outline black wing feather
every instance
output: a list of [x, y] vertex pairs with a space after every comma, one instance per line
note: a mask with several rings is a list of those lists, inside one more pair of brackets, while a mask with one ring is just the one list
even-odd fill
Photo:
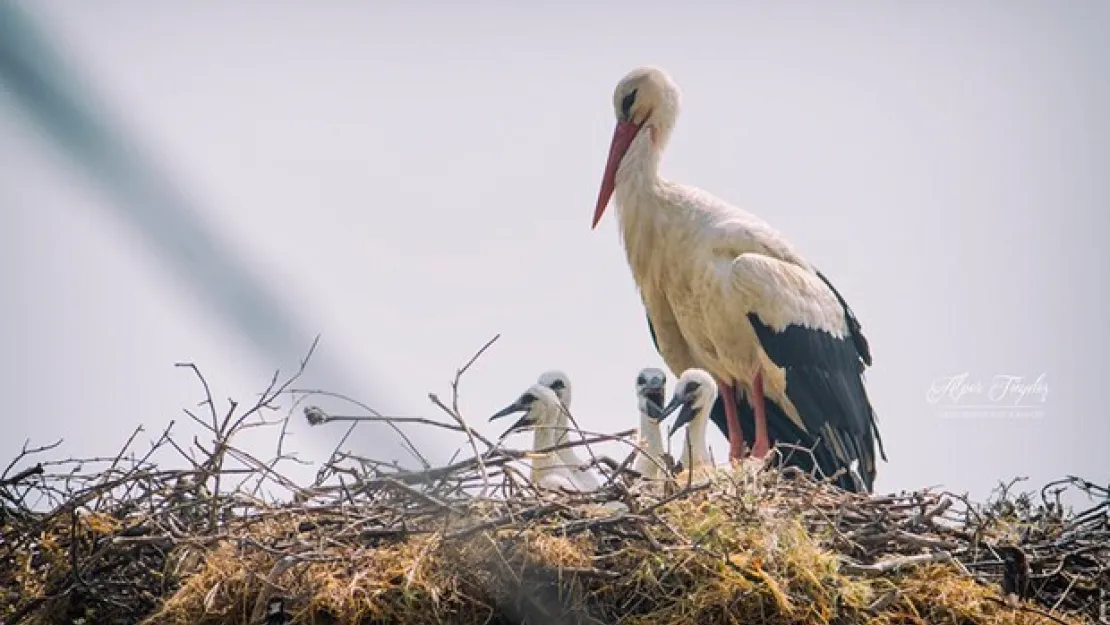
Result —
[[[773, 444], [782, 443], [794, 445], [802, 449], [812, 449], [810, 453], [788, 449], [780, 449], [777, 463], [780, 467], [791, 466], [807, 474], [815, 474], [815, 468], [819, 470], [819, 477], [832, 475], [842, 467], [828, 445], [818, 445], [818, 439], [797, 427], [780, 405], [770, 398], [765, 398], [765, 408], [768, 424], [768, 434]], [[736, 402], [742, 433], [746, 444], [750, 449], [755, 440], [753, 407], [746, 398], [737, 398]], [[711, 410], [710, 419], [727, 439], [728, 433], [723, 396], [718, 396]], [[846, 473], [836, 483], [842, 489], [853, 492], [870, 491], [872, 484], [860, 485]], [[647, 319], [649, 333], [655, 348], [659, 352], [659, 344], [649, 315]]]
[[[765, 409], [768, 425], [768, 435], [774, 445], [780, 445], [775, 463], [778, 467], [793, 467], [804, 473], [824, 478], [832, 475], [843, 466], [828, 447], [817, 444], [819, 439], [798, 428], [776, 401], [765, 397]], [[738, 415], [744, 439], [749, 448], [754, 444], [755, 435], [754, 410], [749, 399], [737, 400]], [[842, 489], [852, 492], [865, 492], [866, 485], [858, 483], [846, 472], [834, 482]], [[727, 438], [727, 422], [723, 404], [718, 402], [714, 407], [710, 418]], [[794, 446], [789, 448], [780, 446], [785, 444]]]
[[864, 365], [869, 367], [872, 366], [872, 356], [869, 347], [869, 343], [862, 333], [861, 325], [851, 309], [839, 292], [825, 276], [819, 271], [815, 270], [816, 274], [834, 294], [844, 311], [850, 335], [860, 358]]
[[[865, 367], [872, 367], [873, 360], [868, 341], [862, 332], [862, 326], [845, 299], [826, 276], [818, 270], [814, 269], [817, 275], [833, 293], [843, 309], [849, 332], [858, 353], [858, 357], [862, 363], [859, 368], [861, 376]], [[886, 461], [885, 451], [882, 440], [875, 418], [873, 407], [871, 415], [873, 433], [882, 459]]]
[[[749, 313], [748, 318], [768, 357], [786, 372], [786, 393], [813, 436], [821, 437], [820, 446], [827, 448], [845, 469], [850, 461], [858, 458], [860, 472], [870, 491], [876, 471], [874, 453], [877, 429], [872, 408], [862, 381], [860, 355], [855, 341], [836, 338], [827, 332], [792, 324], [779, 333], [764, 323], [755, 313]], [[835, 453], [838, 446], [841, 453]]]

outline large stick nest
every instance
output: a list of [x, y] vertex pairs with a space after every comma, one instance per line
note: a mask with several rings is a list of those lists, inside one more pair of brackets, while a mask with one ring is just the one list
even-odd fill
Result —
[[[980, 506], [957, 494], [928, 491], [881, 496], [852, 495], [814, 477], [749, 464], [646, 489], [624, 462], [596, 463], [608, 483], [593, 494], [544, 493], [533, 488], [521, 463], [527, 453], [502, 448], [471, 431], [457, 409], [431, 396], [450, 420], [407, 419], [459, 431], [470, 459], [414, 471], [336, 451], [311, 485], [297, 485], [276, 471], [288, 454], [264, 462], [234, 446], [236, 434], [259, 424], [278, 398], [290, 394], [293, 379], [271, 384], [257, 404], [243, 411], [235, 404], [222, 416], [207, 396], [208, 418], [188, 413], [213, 435], [210, 445], [194, 439], [191, 453], [173, 441], [170, 427], [141, 457], [131, 451], [135, 435], [116, 457], [26, 463], [56, 447], [25, 449], [0, 477], [0, 623], [143, 623], [151, 625], [442, 623], [929, 623], [933, 624], [1106, 623], [1110, 595], [1110, 491], [1074, 476], [1047, 486], [1038, 493], [1014, 493], [1011, 481]], [[188, 469], [163, 469], [150, 460], [158, 449], [174, 449], [190, 460]], [[1064, 489], [1076, 489], [1096, 500], [1091, 508], [1077, 514], [1059, 503]], [[343, 419], [311, 407], [305, 412], [315, 424]], [[567, 445], [585, 447], [607, 436], [585, 434]], [[390, 421], [371, 411], [370, 420]], [[274, 487], [286, 495], [265, 496]]]

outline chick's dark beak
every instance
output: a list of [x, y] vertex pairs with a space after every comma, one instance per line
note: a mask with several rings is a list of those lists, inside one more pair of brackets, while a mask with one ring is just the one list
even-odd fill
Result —
[[672, 436], [680, 428], [692, 421], [695, 412], [694, 407], [693, 397], [683, 397], [676, 394], [664, 410], [664, 418], [676, 410], [680, 408], [679, 415], [673, 423], [668, 433], [668, 437]]
[[643, 393], [645, 400], [645, 410], [649, 417], [658, 421], [662, 420], [665, 416], [663, 406], [665, 400], [664, 393], [662, 388], [654, 388], [648, 387]]
[[502, 418], [511, 414], [522, 411], [527, 409], [518, 401], [505, 407], [489, 417], [489, 421], [491, 421]]
[[502, 437], [518, 429], [524, 428], [532, 425], [534, 420], [529, 412], [529, 407], [524, 405], [519, 400], [502, 409], [490, 417], [489, 422], [519, 412], [526, 412], [519, 419], [502, 434]]
[[683, 404], [683, 398], [676, 394], [667, 405], [663, 408], [662, 413], [662, 417], [665, 418], [677, 409]]

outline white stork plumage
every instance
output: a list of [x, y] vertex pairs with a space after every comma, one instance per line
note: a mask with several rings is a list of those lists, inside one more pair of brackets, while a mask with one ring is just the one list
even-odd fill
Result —
[[[715, 409], [711, 417], [730, 440], [730, 461], [741, 458], [747, 440], [755, 457], [763, 458], [774, 442], [814, 448], [813, 457], [826, 475], [858, 464], [863, 483], [847, 477], [838, 483], [846, 489], [871, 491], [875, 474], [875, 443], [885, 461], [872, 407], [862, 381], [863, 368], [871, 363], [870, 349], [850, 308], [826, 278], [807, 262], [782, 235], [758, 218], [702, 190], [661, 178], [658, 166], [679, 112], [680, 92], [671, 78], [659, 68], [641, 67], [624, 76], [612, 94], [617, 121], [593, 219], [594, 228], [615, 194], [620, 230], [630, 267], [646, 309], [650, 332], [663, 359], [673, 372], [701, 367], [712, 375], [717, 384], [724, 415]], [[806, 454], [792, 454], [785, 462], [809, 469]], [[749, 420], [748, 433], [741, 426], [742, 414]]]
[[[517, 412], [525, 412], [506, 432], [527, 428], [533, 429], [533, 451], [540, 451], [564, 443], [568, 440], [567, 419], [565, 409], [556, 392], [544, 384], [535, 383], [511, 404], [489, 417], [490, 422]], [[587, 470], [580, 469], [585, 463], [569, 448], [551, 452], [546, 452], [533, 458], [531, 464], [531, 479], [537, 487], [558, 490], [585, 492], [597, 490], [601, 485], [595, 476]]]
[[640, 371], [636, 379], [636, 390], [639, 412], [639, 439], [644, 451], [637, 454], [633, 468], [643, 478], [649, 480], [661, 479], [664, 475], [664, 461], [663, 456], [665, 452], [660, 422], [663, 417], [663, 405], [665, 401], [666, 373], [658, 368], [649, 367]]
[[[557, 424], [554, 429], [558, 435], [555, 444], [562, 444], [569, 441], [569, 435], [571, 422], [569, 417], [572, 397], [572, 389], [569, 377], [566, 373], [560, 370], [549, 370], [539, 376], [538, 383], [552, 389], [565, 408], [559, 412]], [[599, 489], [600, 483], [591, 471], [581, 468], [581, 460], [572, 448], [565, 448], [556, 452], [565, 463], [575, 480], [590, 490]]]
[[712, 375], [702, 369], [692, 368], [683, 372], [676, 384], [673, 397], [663, 411], [663, 419], [679, 408], [679, 414], [669, 429], [668, 438], [685, 425], [687, 428], [681, 459], [682, 471], [698, 472], [713, 467], [706, 440], [706, 429], [710, 413], [718, 395], [718, 387]]

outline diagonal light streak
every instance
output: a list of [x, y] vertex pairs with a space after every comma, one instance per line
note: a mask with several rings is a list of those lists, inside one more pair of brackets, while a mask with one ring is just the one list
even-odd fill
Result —
[[[297, 363], [311, 344], [312, 336], [296, 319], [287, 303], [264, 281], [250, 274], [244, 259], [201, 218], [201, 213], [132, 141], [124, 140], [130, 134], [95, 103], [92, 95], [81, 89], [77, 73], [67, 66], [27, 18], [9, 2], [0, 2], [0, 81], [47, 138], [59, 145], [76, 166], [93, 176], [109, 194], [116, 216], [136, 229], [167, 270], [190, 286], [199, 301], [232, 331], [247, 338], [265, 365]], [[304, 378], [328, 389], [366, 390], [365, 384], [353, 385], [337, 362], [318, 350]], [[361, 436], [360, 451], [372, 454], [385, 452], [380, 438]]]

